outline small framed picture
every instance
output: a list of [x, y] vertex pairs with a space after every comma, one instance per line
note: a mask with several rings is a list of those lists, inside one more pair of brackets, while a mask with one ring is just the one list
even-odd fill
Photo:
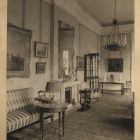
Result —
[[48, 56], [48, 44], [43, 42], [40, 42], [36, 41], [35, 44], [35, 57], [40, 57], [47, 58]]
[[79, 71], [83, 71], [84, 69], [84, 57], [79, 56], [75, 57], [77, 58], [77, 70]]
[[37, 62], [36, 65], [36, 74], [44, 74], [46, 69], [46, 62]]

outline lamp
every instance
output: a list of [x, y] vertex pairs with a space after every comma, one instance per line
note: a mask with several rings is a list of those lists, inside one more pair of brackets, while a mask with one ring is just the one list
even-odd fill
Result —
[[58, 93], [59, 91], [60, 95], [60, 103], [61, 101], [61, 89], [62, 85], [61, 82], [57, 81], [48, 81], [46, 85], [46, 92], [53, 93], [51, 94], [56, 93]]
[[111, 35], [106, 35], [104, 36], [105, 42], [105, 48], [111, 51], [118, 51], [122, 48], [125, 48], [127, 43], [126, 42], [126, 34], [123, 34], [119, 32], [119, 28], [118, 23], [116, 17], [116, 0], [115, 0], [114, 13], [114, 17], [112, 25], [112, 30], [110, 34]]

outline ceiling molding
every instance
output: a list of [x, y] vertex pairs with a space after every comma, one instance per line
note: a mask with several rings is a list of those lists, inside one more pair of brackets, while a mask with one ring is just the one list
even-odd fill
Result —
[[[119, 25], [119, 31], [122, 33], [133, 33], [134, 31], [134, 24], [128, 24], [126, 25]], [[102, 34], [109, 34], [111, 32], [112, 26], [107, 26], [109, 27], [102, 27], [101, 35]]]
[[[121, 25], [123, 25], [134, 24], [134, 21], [127, 21], [125, 22], [118, 22], [119, 27]], [[102, 24], [103, 27], [112, 26], [112, 23], [105, 23], [107, 24]]]
[[96, 22], [96, 20], [95, 20], [86, 12], [74, 1], [76, 0], [55, 0], [55, 5], [56, 5], [71, 15], [76, 18], [76, 20], [90, 29], [95, 32], [99, 34], [101, 33], [101, 29], [102, 29], [101, 25]]
[[45, 1], [49, 3], [50, 4], [54, 2], [51, 0], [43, 0]]

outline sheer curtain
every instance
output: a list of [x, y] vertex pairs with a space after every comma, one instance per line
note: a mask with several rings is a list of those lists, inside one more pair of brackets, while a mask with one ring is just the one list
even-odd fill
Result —
[[61, 78], [65, 75], [66, 76], [70, 76], [70, 78], [73, 74], [73, 63], [74, 49], [72, 48], [64, 48], [66, 49], [62, 48], [59, 48], [59, 57], [58, 61], [59, 67], [59, 78]]

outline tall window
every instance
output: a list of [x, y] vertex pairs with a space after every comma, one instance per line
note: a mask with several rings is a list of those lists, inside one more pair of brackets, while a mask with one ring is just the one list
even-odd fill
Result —
[[59, 61], [58, 59], [59, 63], [59, 76], [60, 78], [64, 76], [64, 75], [67, 76], [71, 76], [73, 73], [73, 57], [74, 53], [73, 48], [64, 48], [66, 49], [60, 48], [59, 51]]
[[69, 51], [67, 50], [63, 50], [62, 54], [63, 56], [63, 63], [64, 73], [65, 75], [69, 75]]

